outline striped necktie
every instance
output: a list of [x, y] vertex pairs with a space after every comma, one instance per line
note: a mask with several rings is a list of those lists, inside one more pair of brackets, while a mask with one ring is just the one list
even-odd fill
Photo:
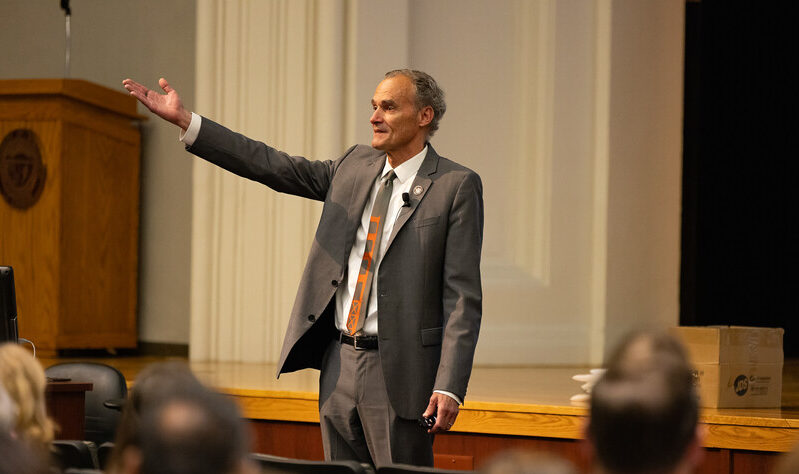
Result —
[[382, 182], [373, 205], [360, 269], [346, 325], [349, 334], [355, 334], [362, 329], [367, 316], [369, 296], [374, 276], [375, 264], [384, 229], [388, 207], [393, 188], [393, 181], [396, 176], [394, 170], [390, 170]]

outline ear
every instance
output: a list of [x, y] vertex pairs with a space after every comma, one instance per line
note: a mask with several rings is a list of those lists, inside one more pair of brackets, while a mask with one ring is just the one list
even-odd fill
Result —
[[434, 117], [434, 112], [431, 106], [426, 106], [419, 110], [418, 115], [418, 126], [421, 128], [428, 126], [432, 121]]

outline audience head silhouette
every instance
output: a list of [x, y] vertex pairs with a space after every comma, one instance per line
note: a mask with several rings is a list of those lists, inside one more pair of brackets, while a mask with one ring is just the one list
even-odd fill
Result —
[[250, 468], [247, 459], [249, 443], [239, 411], [232, 401], [206, 387], [193, 375], [185, 364], [172, 362], [151, 365], [139, 375], [123, 412], [109, 469], [113, 473], [173, 474], [190, 473], [236, 473]]
[[16, 423], [16, 418], [17, 414], [15, 405], [1, 383], [0, 384], [0, 434], [6, 434], [10, 435], [14, 428]]
[[30, 352], [14, 343], [0, 344], [0, 384], [8, 395], [13, 406], [14, 420], [11, 429], [15, 436], [27, 443], [34, 449], [48, 450], [54, 435], [54, 424], [46, 415], [45, 395], [46, 379], [43, 368]]
[[33, 449], [30, 445], [15, 437], [10, 433], [0, 432], [0, 474], [50, 474], [51, 472], [46, 462], [46, 457], [42, 455], [41, 451], [37, 449]]
[[608, 360], [607, 371], [592, 389], [591, 413], [587, 436], [594, 449], [598, 471], [612, 473], [668, 473], [691, 472], [701, 458], [701, 445], [697, 428], [698, 416], [698, 399], [694, 387], [692, 370], [684, 349], [676, 339], [664, 332], [638, 332], [627, 337]]
[[200, 393], [206, 389], [190, 370], [186, 364], [179, 362], [164, 362], [149, 365], [137, 376], [134, 388], [130, 393], [122, 412], [115, 439], [115, 446], [110, 461], [109, 471], [120, 471], [123, 463], [122, 455], [128, 447], [140, 448], [142, 415], [148, 409], [174, 397], [184, 394]]
[[232, 402], [218, 394], [209, 392], [198, 396], [177, 398], [162, 404], [145, 416], [142, 432], [142, 472], [150, 474], [192, 474], [232, 473], [240, 471], [242, 459], [246, 459], [249, 448], [238, 410]]
[[525, 451], [521, 450], [507, 450], [492, 457], [480, 471], [483, 474], [578, 474], [577, 469], [568, 461], [560, 457], [550, 453]]
[[799, 444], [797, 444], [792, 451], [781, 456], [772, 474], [796, 474], [799, 470]]

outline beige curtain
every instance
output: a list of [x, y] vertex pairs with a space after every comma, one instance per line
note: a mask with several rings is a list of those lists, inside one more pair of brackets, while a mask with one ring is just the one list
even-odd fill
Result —
[[[345, 116], [345, 71], [347, 67], [344, 0], [205, 0], [198, 2], [196, 111], [237, 131], [288, 152], [316, 159], [334, 158], [344, 150]], [[190, 354], [193, 360], [276, 362], [296, 290], [318, 218], [320, 204], [296, 197], [280, 195], [260, 184], [244, 180], [200, 160], [193, 161], [193, 197]]]

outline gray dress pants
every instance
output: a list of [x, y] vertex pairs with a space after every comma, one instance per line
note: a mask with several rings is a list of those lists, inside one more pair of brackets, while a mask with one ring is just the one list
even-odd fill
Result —
[[378, 466], [400, 463], [427, 466], [433, 466], [432, 437], [414, 420], [400, 418], [394, 411], [388, 398], [378, 350], [357, 350], [353, 347], [335, 340], [330, 343], [322, 362], [319, 393], [320, 420], [325, 456], [326, 460], [353, 460]]

